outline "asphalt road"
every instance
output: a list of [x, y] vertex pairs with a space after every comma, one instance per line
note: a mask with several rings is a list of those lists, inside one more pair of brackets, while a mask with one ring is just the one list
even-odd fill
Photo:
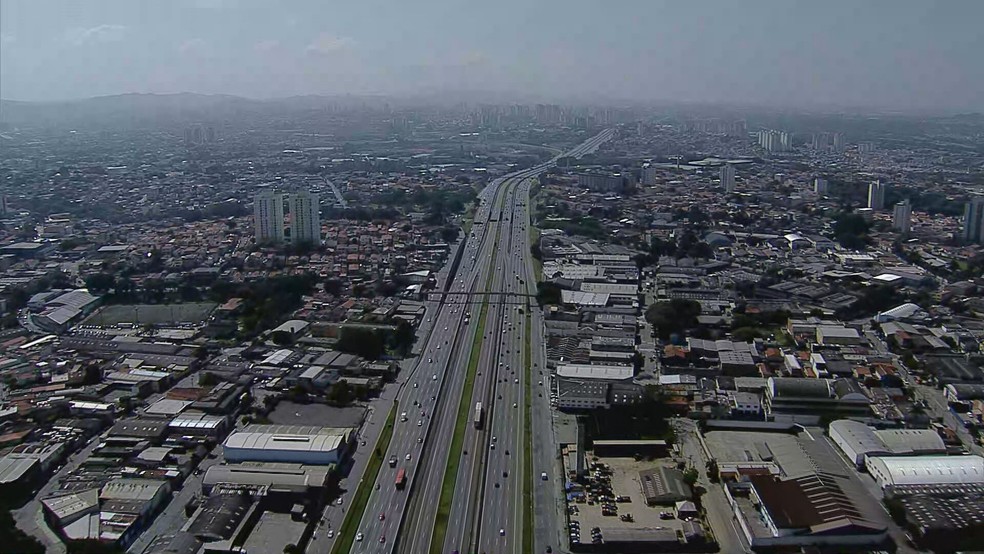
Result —
[[[358, 529], [362, 540], [357, 540], [350, 552], [391, 552], [399, 534], [400, 551], [422, 553], [428, 552], [450, 446], [464, 384], [468, 359], [476, 330], [480, 302], [466, 297], [449, 296], [433, 311], [433, 329], [412, 368], [407, 382], [398, 393], [399, 411], [407, 414], [407, 422], [397, 418], [396, 429], [388, 450], [383, 455], [386, 460], [396, 458], [396, 468], [384, 463]], [[523, 188], [523, 194], [510, 196], [501, 212], [513, 216], [519, 208], [525, 215], [528, 201], [517, 208], [517, 198], [528, 198], [529, 178], [547, 170], [556, 160], [495, 180], [481, 193], [472, 236], [468, 237], [462, 261], [449, 290], [457, 292], [484, 291], [490, 270], [497, 272], [492, 290], [505, 286], [507, 290], [518, 290], [516, 276], [522, 264], [529, 264], [527, 216], [520, 217], [520, 225], [512, 226], [517, 217], [492, 217], [500, 190], [505, 194], [519, 183]], [[507, 430], [512, 451], [520, 452], [524, 442], [522, 431], [522, 387], [512, 380], [498, 405], [509, 408], [491, 408], [487, 418], [493, 428]], [[519, 530], [522, 512], [522, 482], [518, 470], [510, 475], [513, 487], [493, 513], [468, 512], [462, 517], [453, 511], [459, 522], [469, 519], [482, 522], [483, 528], [498, 524]], [[525, 335], [514, 308], [509, 316], [516, 324], [508, 335], [509, 365], [519, 371]], [[503, 305], [491, 304], [486, 328], [491, 340], [482, 345], [494, 343], [503, 325], [502, 317], [509, 311]], [[481, 487], [471, 478], [457, 480], [455, 497], [473, 498]], [[606, 131], [567, 153], [577, 157], [594, 149], [611, 136], [612, 131]], [[490, 456], [487, 468], [515, 468], [523, 462], [521, 456], [513, 455], [507, 460]], [[463, 474], [467, 477], [475, 454], [482, 452], [470, 449], [477, 439], [473, 432], [471, 444], [466, 434]], [[483, 351], [482, 377], [492, 377], [491, 367], [498, 367], [496, 357]], [[395, 476], [400, 469], [406, 469], [410, 483], [401, 491], [394, 486]], [[522, 233], [525, 246], [509, 249], [500, 242]], [[488, 380], [477, 381], [475, 391], [488, 391]], [[450, 535], [464, 539], [452, 521]], [[535, 283], [529, 277], [524, 285], [534, 291]], [[472, 317], [467, 325], [463, 322], [468, 311]], [[510, 549], [520, 548], [520, 542], [515, 542]], [[479, 504], [488, 509], [487, 498]], [[413, 496], [412, 509], [406, 512]]]

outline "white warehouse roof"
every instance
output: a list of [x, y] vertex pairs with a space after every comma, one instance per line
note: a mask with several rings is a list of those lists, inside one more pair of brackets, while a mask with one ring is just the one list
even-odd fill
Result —
[[904, 457], [871, 457], [867, 459], [866, 465], [882, 486], [966, 484], [984, 483], [984, 458], [972, 455], [965, 456], [926, 456]]
[[631, 379], [634, 375], [634, 368], [630, 365], [601, 365], [579, 364], [559, 364], [556, 371], [557, 376], [574, 379], [593, 379], [616, 380], [626, 380]]
[[242, 430], [231, 434], [223, 444], [228, 458], [231, 451], [265, 451], [271, 453], [282, 453], [324, 455], [334, 455], [347, 440], [353, 429], [309, 426], [275, 425], [249, 425]]

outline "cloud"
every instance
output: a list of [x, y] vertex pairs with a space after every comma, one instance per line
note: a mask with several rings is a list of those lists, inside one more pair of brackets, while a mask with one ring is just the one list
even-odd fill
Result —
[[355, 44], [354, 40], [348, 37], [341, 37], [330, 35], [326, 33], [322, 33], [317, 37], [307, 46], [306, 51], [310, 53], [325, 55], [333, 54], [350, 49]]
[[279, 40], [268, 39], [257, 42], [254, 46], [254, 50], [258, 52], [269, 52], [279, 48], [280, 44]]
[[208, 44], [204, 39], [198, 38], [192, 38], [181, 43], [178, 47], [178, 51], [183, 54], [192, 53], [201, 53], [208, 48]]
[[85, 28], [80, 27], [71, 29], [66, 33], [66, 39], [71, 43], [75, 45], [116, 42], [122, 40], [125, 36], [127, 32], [127, 27], [121, 25], [109, 24], [103, 24], [95, 27]]

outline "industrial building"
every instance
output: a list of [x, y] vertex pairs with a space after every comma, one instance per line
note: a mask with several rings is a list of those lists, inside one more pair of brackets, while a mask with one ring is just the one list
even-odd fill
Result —
[[965, 456], [931, 456], [895, 457], [869, 456], [864, 464], [884, 492], [896, 487], [912, 487], [984, 484], [984, 458], [974, 455]]
[[751, 475], [745, 481], [729, 483], [725, 490], [740, 529], [752, 548], [807, 547], [826, 547], [851, 549], [882, 546], [888, 541], [886, 527], [871, 520], [854, 503], [835, 477], [823, 474], [816, 474], [784, 479], [769, 475]]
[[310, 426], [266, 425], [253, 424], [231, 434], [226, 440], [223, 446], [225, 460], [232, 462], [254, 461], [299, 463], [320, 465], [335, 464], [339, 463], [347, 453], [354, 436], [354, 428], [334, 428]]
[[876, 430], [860, 422], [852, 420], [837, 420], [829, 424], [828, 433], [833, 443], [859, 468], [864, 467], [866, 457], [929, 455], [946, 453], [946, 447], [941, 437], [934, 430], [912, 429], [900, 429]]

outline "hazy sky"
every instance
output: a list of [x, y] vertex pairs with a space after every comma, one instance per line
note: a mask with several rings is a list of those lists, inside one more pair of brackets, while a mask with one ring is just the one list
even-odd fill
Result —
[[0, 0], [0, 96], [10, 99], [53, 100], [132, 92], [178, 92], [223, 93], [263, 98], [307, 94], [364, 93], [390, 94], [485, 91], [561, 100], [591, 97], [618, 99], [748, 103], [790, 106], [869, 106], [895, 108], [984, 109], [984, 0], [675, 0], [344, 0]]

